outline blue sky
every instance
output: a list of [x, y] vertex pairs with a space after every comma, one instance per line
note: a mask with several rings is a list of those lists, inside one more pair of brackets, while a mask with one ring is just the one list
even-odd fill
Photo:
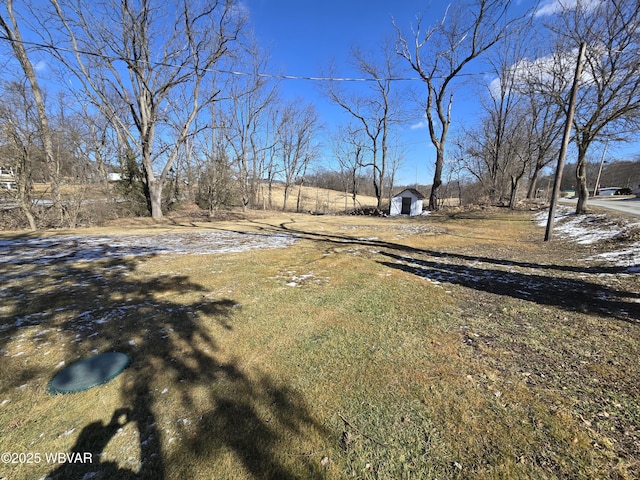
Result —
[[[351, 47], [358, 47], [366, 52], [378, 50], [385, 38], [396, 40], [396, 31], [392, 23], [392, 15], [398, 26], [408, 32], [417, 15], [423, 14], [423, 25], [430, 26], [443, 17], [447, 3], [425, 0], [401, 0], [394, 2], [386, 0], [327, 0], [323, 1], [293, 0], [245, 0], [245, 5], [249, 12], [252, 25], [259, 44], [271, 53], [271, 67], [273, 72], [306, 77], [318, 76], [327, 69], [331, 61], [335, 61], [337, 74], [342, 77], [360, 76], [349, 64]], [[435, 154], [422, 118], [423, 113], [416, 103], [415, 110], [406, 125], [401, 126], [401, 144], [406, 154], [397, 179], [397, 184], [431, 184]], [[318, 82], [301, 80], [284, 80], [281, 86], [284, 95], [288, 98], [300, 97], [315, 104], [328, 130], [349, 118], [341, 109], [333, 105], [321, 95]], [[467, 86], [456, 91], [454, 103], [454, 125], [480, 113], [477, 101], [479, 88]], [[424, 92], [423, 82], [409, 82], [420, 92]], [[405, 76], [416, 77], [415, 71], [407, 70]], [[331, 153], [327, 146], [325, 153], [328, 158]], [[358, 83], [361, 88], [366, 88], [366, 84]], [[480, 78], [487, 83], [492, 79]]]
[[[435, 0], [327, 0], [321, 1], [299, 0], [243, 0], [259, 44], [271, 52], [271, 72], [306, 77], [319, 76], [333, 60], [336, 65], [337, 74], [342, 77], [359, 76], [348, 63], [350, 50], [354, 45], [366, 51], [378, 49], [385, 38], [395, 39], [396, 31], [392, 24], [391, 17], [408, 35], [417, 15], [423, 15], [423, 26], [431, 26], [442, 18], [448, 3]], [[419, 105], [415, 104], [415, 113], [401, 129], [401, 142], [406, 156], [397, 177], [396, 184], [430, 184], [433, 176], [434, 149], [428, 138], [428, 131], [422, 121]], [[468, 126], [476, 122], [481, 111], [478, 99], [494, 76], [480, 74], [455, 88], [451, 134], [461, 125]], [[299, 80], [283, 80], [281, 87], [286, 98], [300, 97], [314, 103], [320, 113], [322, 122], [330, 129], [347, 118], [346, 114], [320, 94], [318, 82]], [[557, 10], [559, 0], [541, 0], [538, 19]], [[639, 151], [637, 146], [613, 148], [609, 147], [610, 154], [630, 155]], [[513, 3], [517, 12], [523, 12], [534, 4], [533, 0], [520, 0]], [[477, 63], [469, 66], [467, 72], [482, 72], [483, 66]], [[422, 82], [411, 82], [418, 92], [425, 92]], [[326, 147], [324, 161], [330, 161], [330, 148]], [[415, 77], [416, 73], [407, 69], [406, 76]], [[576, 0], [563, 0], [569, 7]], [[590, 156], [600, 158], [595, 148]]]
[[[361, 76], [349, 64], [351, 47], [358, 47], [364, 51], [377, 51], [385, 39], [395, 41], [396, 31], [391, 21], [392, 16], [408, 37], [418, 14], [423, 16], [423, 26], [428, 27], [442, 19], [448, 3], [434, 0], [240, 0], [242, 7], [247, 11], [259, 45], [271, 54], [270, 73], [310, 77], [321, 76], [335, 60], [336, 75], [343, 77]], [[400, 143], [405, 153], [403, 164], [396, 179], [396, 184], [407, 185], [415, 183], [430, 184], [433, 176], [434, 149], [429, 139], [421, 105], [413, 101], [414, 111], [408, 116], [406, 124], [400, 126]], [[288, 99], [298, 98], [314, 103], [326, 128], [323, 134], [325, 140], [324, 157], [319, 161], [331, 167], [332, 156], [327, 134], [350, 117], [338, 107], [330, 103], [320, 92], [319, 82], [303, 80], [283, 80], [281, 84], [282, 94]], [[462, 126], [471, 126], [477, 122], [482, 112], [479, 99], [495, 76], [480, 73], [458, 84], [454, 91], [452, 135]], [[619, 155], [628, 157], [639, 152], [638, 144], [624, 147], [609, 146], [608, 157]], [[540, 17], [555, 13], [559, 0], [541, 0], [539, 8]], [[514, 0], [515, 13], [522, 13], [534, 4], [534, 0]], [[413, 86], [424, 99], [425, 86], [421, 81], [403, 82], [401, 86]], [[466, 73], [479, 72], [487, 69], [480, 63], [468, 66]], [[367, 83], [349, 84], [350, 88], [367, 88]], [[599, 160], [601, 154], [595, 147], [590, 156]], [[46, 68], [46, 64], [36, 58], [36, 69]], [[416, 77], [416, 73], [407, 68], [403, 76]], [[563, 4], [569, 6], [577, 0], [562, 0]], [[595, 3], [603, 0], [581, 0]], [[405, 61], [401, 59], [401, 65], [406, 68]]]
[[[336, 65], [336, 73], [342, 77], [361, 77], [349, 64], [351, 47], [358, 47], [365, 51], [378, 50], [385, 38], [395, 39], [396, 32], [391, 20], [393, 15], [397, 24], [408, 29], [418, 13], [423, 12], [426, 24], [431, 24], [441, 17], [446, 5], [442, 3], [416, 0], [402, 0], [395, 2], [380, 0], [326, 0], [321, 2], [302, 0], [245, 0], [259, 45], [271, 52], [272, 72], [305, 77], [317, 77], [326, 70], [333, 60]], [[417, 175], [419, 183], [430, 183], [433, 175], [432, 163], [435, 157], [425, 129], [410, 128], [420, 122], [422, 113], [416, 108], [415, 115], [402, 129], [402, 145], [407, 154], [398, 177], [398, 183], [414, 183]], [[341, 109], [333, 105], [321, 95], [318, 82], [301, 80], [284, 80], [281, 85], [283, 94], [288, 98], [300, 97], [313, 102], [320, 113], [322, 121], [329, 129], [349, 118]], [[415, 72], [407, 71], [407, 76], [416, 77]], [[418, 89], [422, 87], [421, 82], [413, 82]], [[325, 148], [326, 155], [330, 157], [330, 148]], [[363, 83], [357, 83], [362, 89], [368, 86]]]

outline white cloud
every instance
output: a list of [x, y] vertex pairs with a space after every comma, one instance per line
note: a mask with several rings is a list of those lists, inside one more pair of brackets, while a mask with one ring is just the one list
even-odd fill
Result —
[[575, 10], [580, 5], [588, 12], [594, 10], [606, 0], [547, 0], [541, 4], [541, 5], [535, 13], [534, 16], [538, 17], [541, 16], [547, 16], [559, 14], [561, 12], [565, 9], [570, 10]]
[[[489, 94], [490, 94], [492, 98], [496, 99], [500, 97], [501, 87], [501, 81], [500, 77], [496, 77], [489, 83], [488, 88]], [[511, 68], [517, 68], [515, 66]]]
[[428, 125], [426, 121], [420, 121], [416, 123], [411, 125], [410, 128], [411, 130], [415, 130], [419, 129], [426, 128]]
[[36, 72], [41, 72], [47, 70], [48, 66], [46, 62], [47, 61], [41, 60], [37, 62], [33, 67]]
[[[555, 90], [559, 88], [568, 89], [572, 83], [579, 50], [575, 48], [569, 51], [556, 53], [532, 59], [523, 59], [510, 66], [509, 75], [512, 75], [511, 85], [518, 91], [532, 81], [540, 87], [551, 90]], [[488, 84], [489, 93], [494, 98], [499, 98], [501, 90], [501, 81], [500, 77], [495, 77]], [[594, 82], [593, 74], [585, 67], [580, 80], [583, 86]], [[600, 58], [606, 55], [606, 51], [595, 45], [590, 47], [590, 54], [595, 59]]]

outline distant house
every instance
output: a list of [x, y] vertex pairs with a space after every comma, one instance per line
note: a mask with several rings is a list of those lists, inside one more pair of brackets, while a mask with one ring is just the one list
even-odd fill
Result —
[[8, 190], [12, 190], [16, 188], [16, 184], [14, 172], [12, 167], [0, 167], [0, 187]]
[[408, 188], [391, 198], [390, 216], [405, 215], [413, 216], [422, 214], [424, 197], [420, 192], [413, 188]]

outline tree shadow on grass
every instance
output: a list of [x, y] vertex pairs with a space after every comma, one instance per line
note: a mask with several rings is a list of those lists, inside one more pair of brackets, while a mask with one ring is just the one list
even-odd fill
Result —
[[626, 292], [576, 278], [523, 273], [512, 270], [485, 268], [476, 264], [464, 264], [421, 259], [384, 252], [379, 253], [394, 261], [379, 261], [382, 265], [407, 272], [433, 281], [450, 283], [503, 296], [508, 296], [545, 305], [556, 306], [567, 310], [606, 315], [634, 323], [640, 321], [640, 292]]
[[196, 428], [191, 431], [188, 439], [167, 461], [178, 464], [187, 454], [196, 461], [182, 463], [177, 469], [179, 478], [187, 478], [202, 471], [202, 466], [215, 459], [224, 457], [239, 460], [246, 474], [226, 470], [223, 478], [231, 479], [242, 476], [259, 479], [293, 480], [299, 478], [317, 479], [324, 478], [318, 452], [303, 452], [295, 440], [316, 431], [327, 437], [329, 432], [312, 418], [301, 395], [288, 387], [280, 385], [266, 376], [256, 379], [239, 377], [227, 391], [218, 390], [212, 397], [213, 408], [202, 414]]
[[[306, 239], [334, 245], [362, 247], [368, 247], [374, 249], [385, 249], [407, 254], [426, 255], [436, 258], [455, 259], [468, 262], [481, 262], [504, 266], [550, 270], [565, 272], [593, 274], [612, 274], [623, 273], [631, 268], [615, 266], [589, 265], [582, 266], [554, 264], [547, 264], [515, 260], [472, 255], [419, 248], [393, 242], [375, 239], [359, 238], [343, 235], [305, 231], [295, 227], [296, 221], [292, 218], [290, 222], [282, 222], [278, 226], [253, 220], [251, 224], [263, 235], [287, 234], [299, 239]], [[242, 231], [231, 230], [237, 233], [247, 233]]]
[[[640, 322], [640, 291], [624, 291], [587, 280], [588, 275], [607, 275], [624, 273], [632, 269], [616, 266], [583, 266], [548, 264], [447, 252], [413, 247], [397, 243], [372, 239], [353, 238], [349, 236], [305, 231], [295, 227], [295, 219], [276, 226], [256, 221], [252, 222], [262, 234], [286, 233], [305, 239], [336, 245], [346, 245], [371, 248], [373, 252], [386, 256], [395, 262], [379, 261], [385, 266], [406, 271], [424, 278], [455, 284], [500, 295], [505, 295], [545, 305], [557, 306], [572, 311], [603, 314], [634, 323]], [[515, 269], [526, 269], [536, 273], [519, 271]]]
[[[283, 452], [294, 451], [299, 447], [296, 438], [316, 434], [325, 437], [329, 435], [312, 416], [302, 396], [294, 390], [262, 373], [243, 371], [238, 362], [222, 358], [219, 343], [225, 331], [233, 330], [233, 311], [242, 307], [230, 298], [212, 299], [210, 291], [183, 275], [149, 276], [138, 272], [138, 265], [150, 257], [137, 256], [94, 261], [0, 265], [0, 277], [10, 278], [10, 291], [2, 296], [7, 303], [0, 317], [0, 347], [15, 344], [15, 337], [26, 331], [49, 331], [43, 338], [69, 364], [97, 353], [119, 351], [129, 355], [133, 362], [122, 374], [118, 406], [109, 423], [92, 420], [82, 426], [71, 452], [95, 454], [91, 465], [67, 463], [58, 466], [50, 472], [51, 478], [70, 479], [77, 478], [150, 479], [181, 478], [205, 470], [226, 452], [233, 452], [235, 461], [253, 478], [300, 478], [321, 478], [319, 459], [312, 461], [308, 455], [297, 456], [295, 461], [284, 461]], [[140, 452], [138, 469], [123, 468], [120, 462], [96, 460], [125, 424], [134, 424], [137, 437], [135, 448]], [[14, 359], [14, 373], [3, 375], [1, 393], [11, 394], [19, 383], [47, 382], [57, 371], [44, 361], [37, 369]], [[70, 406], [81, 400], [83, 392], [59, 398]], [[196, 291], [200, 300], [188, 302], [174, 301], [183, 295], [193, 296]], [[76, 428], [77, 417], [61, 419], [65, 425]], [[91, 416], [101, 418], [106, 413], [97, 404]], [[180, 462], [185, 453], [197, 464]]]

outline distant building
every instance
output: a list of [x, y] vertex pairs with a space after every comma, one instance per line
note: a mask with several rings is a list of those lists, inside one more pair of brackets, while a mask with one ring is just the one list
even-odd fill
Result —
[[408, 188], [391, 198], [390, 216], [405, 215], [413, 216], [422, 214], [424, 197], [420, 192], [413, 188]]
[[12, 190], [16, 188], [15, 176], [12, 167], [0, 167], [0, 187], [8, 190]]

